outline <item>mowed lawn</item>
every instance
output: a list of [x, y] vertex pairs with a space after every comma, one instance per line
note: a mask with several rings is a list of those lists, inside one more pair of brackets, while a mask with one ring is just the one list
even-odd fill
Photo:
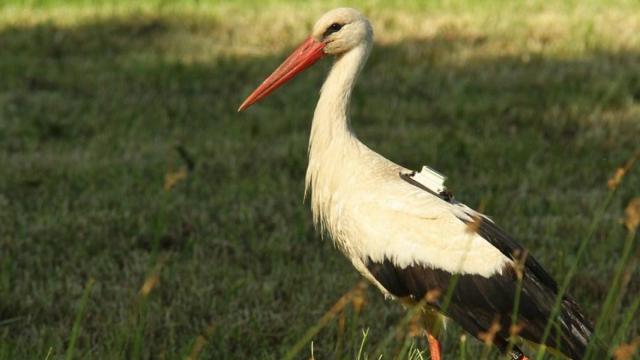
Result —
[[[640, 193], [640, 163], [627, 173], [603, 215], [597, 216], [610, 193], [606, 182], [640, 147], [640, 4], [633, 2], [572, 1], [560, 4], [531, 1], [434, 2], [368, 1], [327, 2], [269, 1], [260, 6], [251, 2], [161, 1], [8, 1], [0, 3], [0, 358], [182, 358], [189, 355], [212, 359], [276, 359], [284, 355], [360, 277], [333, 245], [314, 230], [308, 205], [303, 199], [308, 132], [319, 88], [331, 62], [328, 58], [246, 113], [235, 113], [242, 100], [306, 35], [317, 16], [338, 5], [358, 6], [374, 24], [376, 43], [353, 99], [353, 127], [366, 144], [400, 164], [416, 169], [426, 164], [446, 174], [456, 198], [487, 213], [526, 246], [560, 280], [576, 259], [576, 252], [595, 220], [599, 222], [569, 290], [594, 320], [598, 317], [629, 233], [623, 225], [625, 206]], [[359, 316], [351, 305], [304, 345], [297, 358], [355, 358], [366, 329], [363, 353], [372, 356], [380, 350], [390, 359], [404, 351], [403, 309], [369, 287]], [[604, 326], [603, 340], [612, 347], [639, 337], [640, 325], [635, 317], [626, 333], [614, 335], [640, 293], [637, 236], [626, 272], [627, 290]], [[447, 358], [458, 358], [461, 331], [453, 324], [444, 339]], [[477, 359], [482, 345], [467, 336], [467, 356]], [[424, 350], [425, 339], [415, 338], [413, 346]]]

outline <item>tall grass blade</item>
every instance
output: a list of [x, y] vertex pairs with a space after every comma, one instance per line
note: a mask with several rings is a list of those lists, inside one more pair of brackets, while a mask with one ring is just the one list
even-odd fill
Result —
[[356, 339], [359, 320], [360, 311], [359, 307], [354, 305], [354, 309], [349, 326], [349, 344], [354, 344], [350, 348], [350, 352], [354, 358], [358, 351]]
[[404, 340], [397, 353], [394, 357], [396, 359], [401, 359], [410, 358], [411, 354], [411, 349], [413, 348], [414, 344], [413, 338], [410, 333], [406, 333], [404, 337]]
[[638, 296], [632, 304], [624, 315], [622, 323], [621, 323], [615, 336], [614, 337], [614, 343], [618, 344], [622, 343], [625, 339], [625, 335], [632, 322], [637, 319], [635, 314], [640, 308], [640, 296]]
[[622, 178], [617, 176], [620, 173], [616, 173], [616, 182], [609, 181], [609, 190], [604, 201], [598, 210], [588, 230], [587, 234], [580, 243], [576, 256], [569, 269], [558, 291], [554, 304], [551, 311], [540, 342], [542, 345], [536, 356], [535, 360], [542, 360], [546, 351], [545, 343], [549, 336], [552, 328], [559, 313], [563, 298], [570, 283], [578, 268], [578, 264], [585, 253], [589, 243], [605, 214], [615, 194], [619, 184]]
[[513, 349], [516, 338], [520, 330], [518, 323], [518, 318], [520, 302], [523, 284], [523, 274], [526, 258], [528, 254], [524, 253], [525, 254], [514, 254], [516, 259], [517, 259], [514, 264], [516, 272], [517, 278], [517, 283], [516, 292], [514, 296], [514, 303], [511, 318], [511, 327], [509, 330], [510, 335], [508, 347], [505, 356], [508, 358], [511, 351]]
[[53, 352], [53, 347], [49, 347], [49, 348], [46, 355], [44, 360], [48, 360], [50, 359]]
[[460, 360], [465, 360], [467, 359], [467, 355], [466, 338], [466, 334], [465, 336], [464, 334], [460, 336]]
[[379, 342], [375, 349], [373, 353], [376, 358], [384, 356], [383, 355], [384, 350], [387, 346], [399, 333], [404, 328], [408, 326], [409, 322], [417, 316], [423, 311], [423, 308], [427, 303], [426, 297], [419, 302], [407, 311], [405, 315], [395, 326], [391, 328], [381, 342]]
[[87, 303], [91, 292], [92, 287], [95, 282], [93, 278], [89, 278], [87, 282], [81, 299], [80, 304], [72, 330], [71, 336], [68, 348], [67, 347], [66, 359], [69, 360], [73, 359], [77, 338], [80, 330], [81, 322], [85, 309]]
[[356, 286], [346, 293], [342, 295], [339, 299], [320, 319], [315, 325], [308, 329], [305, 333], [288, 351], [282, 359], [288, 360], [293, 359], [316, 334], [321, 330], [347, 306], [358, 293], [368, 286], [364, 281], [360, 281]]
[[[549, 336], [556, 317], [559, 313], [563, 298], [570, 283], [577, 270], [577, 265], [584, 254], [588, 244], [593, 236], [601, 220], [613, 197], [615, 190], [608, 191], [608, 193], [606, 198], [593, 221], [586, 236], [582, 241], [577, 252], [576, 257], [570, 267], [558, 292], [556, 299], [543, 333], [540, 344], [545, 344]], [[541, 346], [539, 351], [536, 356], [535, 360], [542, 360], [545, 352], [546, 352], [546, 346]]]
[[366, 343], [369, 332], [369, 329], [367, 329], [363, 331], [363, 336], [356, 358], [356, 360], [362, 360], [362, 357], [364, 349], [365, 343]]
[[336, 358], [338, 358], [342, 350], [345, 335], [346, 321], [345, 308], [339, 314], [337, 324], [337, 335], [336, 344], [334, 352]]
[[[621, 298], [622, 287], [624, 286], [622, 278], [628, 263], [631, 256], [631, 251], [633, 247], [636, 231], [629, 231], [627, 235], [621, 257], [617, 265], [617, 268], [610, 288], [606, 296], [604, 304], [594, 328], [594, 334], [598, 335], [602, 333], [604, 327], [607, 321], [611, 320], [611, 314], [617, 299]], [[588, 346], [585, 358], [589, 358], [593, 350], [593, 341], [591, 341]]]
[[133, 343], [132, 353], [131, 357], [134, 359], [140, 359], [143, 346], [144, 337], [144, 333], [146, 325], [146, 321], [148, 314], [148, 301], [147, 297], [143, 297], [140, 304], [138, 315], [138, 320], [134, 336]]

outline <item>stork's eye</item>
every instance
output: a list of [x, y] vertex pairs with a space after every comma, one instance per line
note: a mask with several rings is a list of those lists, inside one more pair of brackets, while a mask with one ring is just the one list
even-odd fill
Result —
[[324, 33], [323, 36], [325, 37], [340, 30], [343, 26], [343, 25], [338, 23], [334, 23], [330, 25]]
[[329, 28], [329, 30], [331, 30], [333, 32], [339, 31], [342, 27], [342, 24], [337, 23], [333, 23]]

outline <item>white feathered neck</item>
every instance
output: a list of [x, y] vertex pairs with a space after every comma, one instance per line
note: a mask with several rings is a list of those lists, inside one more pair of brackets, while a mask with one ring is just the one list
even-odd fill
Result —
[[311, 206], [315, 223], [324, 229], [338, 222], [331, 222], [328, 218], [332, 209], [332, 199], [339, 191], [340, 185], [348, 182], [349, 162], [357, 159], [362, 152], [372, 152], [358, 140], [351, 130], [349, 118], [349, 109], [352, 91], [359, 74], [368, 56], [371, 46], [371, 41], [365, 41], [337, 58], [321, 90], [321, 94], [315, 110], [311, 131], [309, 145], [309, 162], [305, 182], [305, 196], [311, 189]]

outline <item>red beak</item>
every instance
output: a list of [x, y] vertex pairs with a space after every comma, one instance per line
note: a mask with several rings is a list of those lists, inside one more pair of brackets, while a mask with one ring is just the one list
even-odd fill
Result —
[[296, 76], [296, 75], [312, 65], [325, 55], [323, 50], [324, 44], [310, 37], [306, 40], [297, 48], [289, 56], [264, 82], [253, 91], [239, 107], [237, 111], [243, 111], [253, 104], [259, 101], [267, 96], [279, 87]]

